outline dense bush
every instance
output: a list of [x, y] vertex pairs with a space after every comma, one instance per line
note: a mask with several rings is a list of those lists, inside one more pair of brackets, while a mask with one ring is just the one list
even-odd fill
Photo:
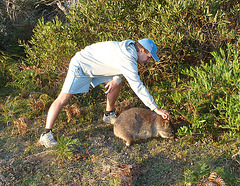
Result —
[[214, 60], [209, 63], [202, 63], [200, 67], [191, 67], [182, 72], [191, 78], [187, 83], [182, 85], [182, 91], [174, 91], [172, 94], [172, 99], [174, 103], [174, 110], [186, 119], [190, 124], [189, 131], [185, 125], [181, 130], [190, 132], [207, 134], [209, 132], [213, 132], [215, 127], [216, 128], [230, 129], [234, 135], [240, 128], [239, 121], [240, 123], [240, 113], [239, 115], [240, 105], [239, 103], [240, 99], [239, 93], [240, 85], [240, 71], [239, 54], [238, 50], [234, 49], [229, 45], [226, 53], [221, 48], [219, 53], [213, 51]]
[[8, 82], [12, 81], [12, 79], [11, 75], [9, 71], [11, 68], [11, 67], [15, 65], [15, 61], [13, 60], [8, 56], [3, 53], [1, 53], [0, 56], [0, 79], [1, 81], [0, 88], [3, 88]]
[[[237, 10], [239, 6], [237, 3], [224, 2], [220, 1], [201, 1], [193, 0], [183, 1], [179, 0], [155, 1], [108, 1], [104, 3], [100, 1], [81, 1], [72, 8], [67, 15], [68, 24], [61, 24], [57, 18], [55, 21], [46, 23], [42, 20], [35, 29], [34, 34], [30, 42], [31, 45], [25, 45], [27, 55], [30, 60], [35, 62], [42, 67], [48, 67], [44, 70], [50, 71], [64, 67], [74, 53], [88, 45], [98, 41], [131, 39], [136, 40], [144, 37], [148, 37], [154, 40], [157, 44], [159, 49], [158, 54], [161, 58], [161, 62], [174, 65], [177, 62], [195, 64], [202, 60], [206, 62], [211, 58], [210, 52], [220, 48], [226, 48], [228, 42], [236, 43], [237, 33], [237, 25], [239, 14]], [[167, 69], [162, 69], [160, 63], [155, 63], [151, 69], [154, 75], [159, 75]], [[226, 4], [230, 4], [229, 9], [225, 10], [222, 8]], [[169, 65], [168, 68], [174, 68]]]
[[66, 69], [72, 56], [76, 50], [76, 43], [72, 40], [67, 28], [62, 25], [61, 20], [60, 22], [56, 16], [56, 19], [51, 22], [44, 23], [44, 19], [40, 20], [38, 25], [36, 27], [32, 38], [29, 42], [29, 44], [25, 45], [27, 54], [28, 60], [30, 64], [38, 66], [42, 69], [47, 73], [54, 72], [57, 74], [61, 74], [62, 70]]

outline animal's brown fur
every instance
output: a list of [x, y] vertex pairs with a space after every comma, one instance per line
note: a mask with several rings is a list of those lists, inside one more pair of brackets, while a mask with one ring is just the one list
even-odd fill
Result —
[[174, 133], [173, 128], [169, 120], [164, 120], [161, 116], [152, 111], [148, 109], [140, 108], [132, 108], [123, 112], [122, 112], [116, 120], [114, 124], [114, 134], [118, 137], [126, 141], [126, 146], [130, 146], [132, 141], [136, 138], [139, 139], [145, 139], [153, 137], [158, 137], [160, 136], [164, 138], [172, 138], [174, 137]]

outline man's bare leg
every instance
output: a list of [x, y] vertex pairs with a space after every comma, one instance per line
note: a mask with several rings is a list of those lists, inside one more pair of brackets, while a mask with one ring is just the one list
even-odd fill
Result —
[[115, 107], [115, 103], [119, 95], [121, 89], [122, 83], [121, 83], [117, 86], [115, 87], [113, 91], [107, 94], [107, 100], [106, 107], [106, 111], [113, 111]]
[[47, 148], [50, 148], [58, 144], [58, 143], [54, 138], [52, 131], [51, 131], [56, 120], [58, 116], [61, 111], [63, 106], [67, 103], [72, 96], [72, 94], [66, 93], [60, 93], [56, 100], [54, 101], [49, 109], [46, 124], [46, 130], [40, 137], [39, 143]]
[[114, 124], [114, 123], [116, 119], [116, 117], [115, 112], [110, 112], [113, 111], [114, 111], [115, 105], [115, 103], [117, 99], [120, 92], [121, 87], [122, 83], [121, 82], [118, 86], [117, 83], [113, 83], [115, 84], [113, 89], [110, 90], [112, 91], [108, 91], [107, 96], [106, 111], [103, 117], [103, 121], [106, 123], [109, 123]]
[[70, 99], [73, 95], [74, 94], [64, 93], [61, 92], [55, 101], [54, 101], [49, 109], [47, 117], [46, 126], [45, 128], [48, 129], [52, 129], [55, 122], [64, 105], [66, 105], [66, 104]]

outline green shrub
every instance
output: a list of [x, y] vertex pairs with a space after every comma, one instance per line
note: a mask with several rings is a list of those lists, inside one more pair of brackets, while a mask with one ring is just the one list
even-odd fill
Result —
[[[183, 92], [173, 91], [172, 98], [176, 112], [183, 116], [192, 125], [188, 126], [197, 133], [206, 133], [213, 130], [215, 126], [235, 132], [239, 131], [240, 115], [239, 116], [240, 104], [239, 105], [240, 98], [239, 94], [240, 82], [239, 83], [240, 76], [239, 51], [235, 50], [229, 45], [228, 49], [226, 53], [221, 49], [219, 54], [213, 51], [214, 61], [212, 59], [209, 64], [202, 62], [201, 67], [192, 67], [183, 71], [184, 74], [191, 77], [189, 81], [182, 86], [186, 88]], [[181, 134], [184, 129], [187, 133], [186, 129], [182, 128]]]
[[13, 79], [13, 80], [6, 85], [14, 87], [17, 91], [18, 92], [24, 93], [25, 92], [31, 92], [36, 90], [39, 88], [37, 84], [36, 83], [37, 80], [36, 75], [36, 70], [34, 69], [27, 69], [25, 70], [19, 66], [12, 66], [11, 70], [10, 68], [10, 73]]
[[200, 163], [196, 165], [195, 170], [194, 170], [187, 168], [184, 172], [183, 181], [182, 181], [184, 185], [193, 185], [204, 179], [208, 176], [210, 171], [209, 170], [209, 169], [206, 164], [206, 162], [204, 162], [202, 163], [200, 165]]
[[54, 149], [56, 150], [54, 150], [59, 159], [60, 159], [63, 163], [66, 158], [69, 158], [74, 156], [72, 149], [71, 150], [72, 146], [79, 144], [78, 143], [78, 139], [72, 139], [72, 136], [68, 137], [65, 137], [63, 134], [60, 138], [58, 137], [57, 136], [58, 146]]
[[57, 74], [58, 73], [62, 73], [62, 70], [68, 66], [70, 60], [76, 50], [75, 47], [76, 43], [72, 41], [71, 36], [68, 32], [67, 26], [62, 25], [61, 21], [58, 20], [57, 16], [54, 21], [50, 22], [44, 23], [44, 19], [39, 20], [39, 24], [35, 27], [33, 37], [29, 42], [29, 44], [24, 44], [26, 55], [27, 53], [27, 58], [30, 64], [38, 66], [43, 69], [47, 73], [53, 72]]
[[[31, 64], [38, 65], [49, 77], [49, 81], [53, 81], [49, 74], [56, 74], [56, 78], [62, 80], [66, 73], [66, 69], [72, 56], [77, 51], [95, 42], [110, 40], [121, 40], [130, 39], [137, 40], [141, 38], [148, 37], [155, 41], [159, 48], [158, 55], [162, 61], [149, 65], [153, 67], [141, 74], [144, 77], [150, 76], [152, 80], [158, 82], [162, 74], [177, 73], [173, 71], [175, 63], [186, 63], [195, 64], [202, 60], [205, 62], [213, 57], [209, 53], [221, 47], [225, 48], [227, 42], [236, 42], [237, 34], [237, 29], [236, 24], [239, 16], [237, 3], [233, 3], [229, 5], [229, 9], [224, 9], [225, 1], [205, 1], [189, 0], [185, 1], [179, 0], [153, 1], [127, 1], [123, 0], [117, 1], [108, 1], [104, 3], [96, 0], [90, 1], [82, 0], [70, 9], [67, 15], [67, 23], [63, 24], [57, 17], [53, 22], [44, 22], [44, 19], [40, 20], [29, 43], [24, 45], [28, 60]], [[175, 80], [173, 75], [168, 81]], [[162, 69], [164, 63], [168, 64]], [[53, 83], [48, 86], [55, 86]]]
[[0, 54], [0, 82], [1, 80], [0, 88], [4, 88], [2, 87], [6, 86], [7, 82], [12, 81], [12, 77], [10, 71], [11, 67], [13, 67], [14, 66], [16, 62], [15, 61], [11, 59], [11, 57], [7, 55], [2, 52]]
[[[6, 100], [4, 105], [2, 106], [1, 111], [2, 109], [1, 113], [2, 117], [1, 115], [0, 121], [7, 125], [8, 133], [10, 134], [10, 126], [13, 126], [14, 121], [16, 120], [20, 113], [22, 113], [26, 108], [26, 104], [23, 102], [24, 101], [19, 99], [19, 96], [15, 97], [8, 96]], [[11, 133], [13, 133], [14, 127], [11, 127], [12, 131]]]
[[[22, 43], [25, 48], [25, 50], [27, 57], [26, 62], [35, 69], [36, 73], [41, 84], [39, 87], [42, 91], [56, 94], [59, 88], [59, 84], [61, 84], [66, 75], [67, 70], [71, 57], [75, 54], [76, 50], [76, 43], [70, 38], [72, 37], [68, 32], [67, 24], [64, 26], [61, 21], [58, 20], [57, 16], [53, 22], [44, 23], [44, 19], [39, 20], [39, 24], [35, 27], [33, 36], [31, 40], [26, 44]], [[33, 79], [36, 81], [37, 78]]]

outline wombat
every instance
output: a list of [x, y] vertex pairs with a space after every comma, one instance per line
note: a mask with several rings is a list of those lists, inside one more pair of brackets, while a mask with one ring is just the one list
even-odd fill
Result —
[[174, 137], [174, 132], [173, 127], [169, 120], [165, 120], [159, 115], [153, 111], [149, 110], [150, 109], [138, 108], [132, 108], [123, 112], [122, 112], [116, 120], [114, 124], [114, 135], [126, 141], [126, 146], [130, 146], [132, 141], [136, 138], [137, 139], [146, 139], [148, 138], [161, 136], [163, 138], [169, 138], [173, 139]]

